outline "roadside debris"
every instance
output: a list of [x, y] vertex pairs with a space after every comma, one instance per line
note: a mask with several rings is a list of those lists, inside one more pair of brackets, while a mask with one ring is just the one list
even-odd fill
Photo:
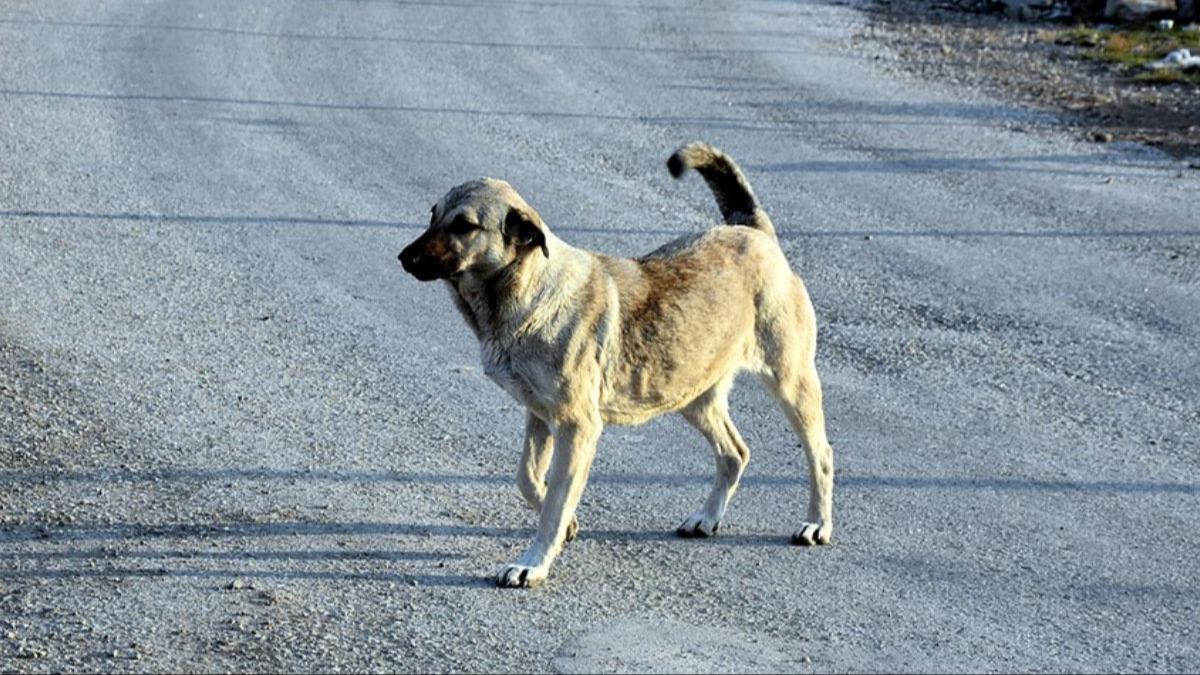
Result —
[[1180, 48], [1169, 53], [1162, 59], [1145, 64], [1145, 68], [1149, 70], [1178, 70], [1189, 73], [1196, 72], [1200, 73], [1200, 54], [1194, 55], [1186, 48]]

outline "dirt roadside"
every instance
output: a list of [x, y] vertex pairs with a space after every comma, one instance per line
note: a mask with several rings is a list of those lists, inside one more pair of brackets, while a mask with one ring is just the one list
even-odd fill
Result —
[[885, 67], [909, 72], [930, 80], [979, 89], [989, 94], [1040, 111], [1051, 113], [1081, 137], [1094, 142], [1133, 141], [1156, 147], [1188, 163], [1192, 169], [1200, 169], [1200, 85], [1190, 81], [1159, 83], [1136, 80], [1142, 69], [1095, 58], [1097, 44], [1079, 40], [1080, 26], [1058, 22], [1024, 22], [937, 0], [870, 0], [863, 8], [868, 18], [863, 37], [887, 45], [899, 58], [884, 63]]

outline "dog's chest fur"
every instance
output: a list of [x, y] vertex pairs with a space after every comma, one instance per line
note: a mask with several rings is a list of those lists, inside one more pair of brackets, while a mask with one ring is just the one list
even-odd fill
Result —
[[[530, 408], [537, 410], [546, 410], [548, 400], [552, 400], [539, 384], [536, 372], [531, 372], [529, 360], [514, 357], [513, 350], [505, 348], [493, 340], [481, 340], [481, 356], [485, 375], [519, 402]], [[518, 368], [516, 364], [523, 364], [524, 368]]]
[[555, 400], [552, 381], [538, 356], [544, 354], [547, 347], [535, 339], [516, 337], [517, 328], [502, 318], [503, 312], [488, 299], [492, 297], [489, 293], [471, 292], [459, 287], [452, 287], [453, 296], [460, 311], [480, 342], [481, 360], [485, 375], [520, 403], [534, 410], [543, 411]]

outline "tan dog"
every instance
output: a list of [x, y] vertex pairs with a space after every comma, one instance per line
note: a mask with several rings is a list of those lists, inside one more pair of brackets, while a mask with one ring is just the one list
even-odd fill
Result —
[[639, 259], [617, 259], [577, 249], [560, 240], [507, 182], [486, 178], [455, 187], [433, 207], [429, 229], [399, 255], [404, 268], [420, 280], [445, 279], [465, 319], [479, 339], [486, 374], [528, 409], [523, 454], [517, 480], [522, 495], [540, 516], [537, 534], [522, 558], [498, 572], [499, 586], [534, 586], [546, 578], [552, 561], [578, 530], [574, 516], [604, 424], [638, 424], [677, 410], [710, 442], [716, 456], [717, 479], [705, 504], [677, 529], [682, 537], [714, 536], [751, 454], [728, 415], [727, 395], [736, 374], [745, 369], [759, 374], [782, 407], [806, 449], [811, 481], [807, 519], [791, 538], [796, 545], [826, 544], [831, 540], [833, 463], [824, 425], [821, 388], [814, 362], [816, 335], [814, 311], [802, 281], [792, 273], [768, 218], [735, 163], [720, 151], [698, 142], [680, 148], [667, 163], [677, 179], [690, 167], [698, 171], [712, 189], [727, 225], [680, 238]]

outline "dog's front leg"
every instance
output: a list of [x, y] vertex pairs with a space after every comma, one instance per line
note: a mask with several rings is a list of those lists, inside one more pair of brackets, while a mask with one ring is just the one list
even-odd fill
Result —
[[[545, 421], [535, 415], [532, 411], [527, 411], [527, 417], [523, 453], [517, 475], [518, 489], [529, 506], [537, 513], [541, 513], [546, 491], [545, 480], [553, 449], [553, 437], [549, 428]], [[573, 541], [578, 532], [578, 521], [573, 517], [566, 533], [566, 542]]]
[[585, 419], [568, 421], [556, 425], [553, 437], [553, 453], [549, 470], [548, 488], [542, 505], [538, 531], [531, 545], [516, 563], [505, 566], [499, 573], [497, 579], [498, 585], [508, 587], [533, 587], [546, 579], [551, 564], [564, 545], [594, 457], [596, 444], [602, 428], [598, 414]]

